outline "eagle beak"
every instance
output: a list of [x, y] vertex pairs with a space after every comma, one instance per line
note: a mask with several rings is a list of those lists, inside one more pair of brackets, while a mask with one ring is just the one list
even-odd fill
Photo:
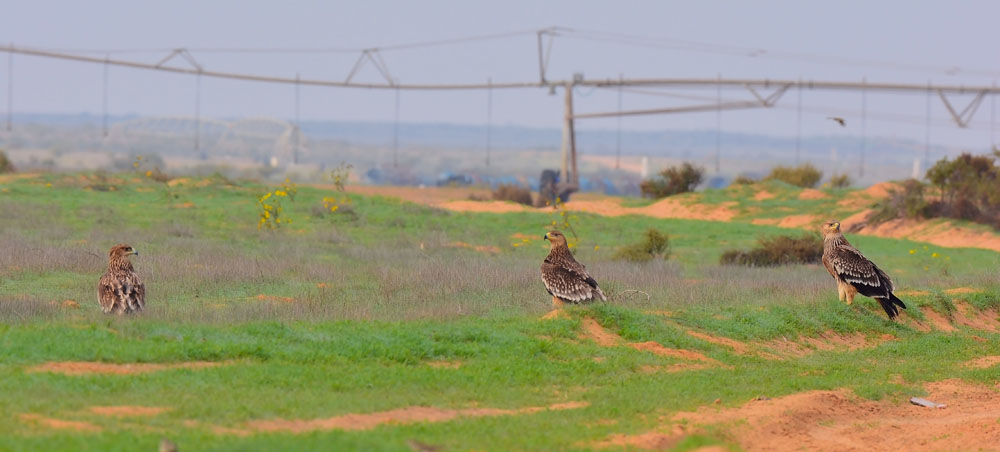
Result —
[[543, 235], [543, 240], [549, 240], [549, 238], [548, 233], [547, 233]]
[[138, 256], [139, 254], [139, 252], [138, 251], [133, 249], [133, 250], [132, 254]]
[[839, 231], [841, 227], [841, 223], [840, 222], [836, 222], [835, 224], [835, 228], [838, 232]]

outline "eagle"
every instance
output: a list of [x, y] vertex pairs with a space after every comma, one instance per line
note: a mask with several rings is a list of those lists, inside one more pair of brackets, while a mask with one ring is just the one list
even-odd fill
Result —
[[104, 313], [127, 314], [138, 312], [144, 308], [145, 302], [145, 287], [139, 276], [135, 272], [128, 256], [139, 254], [134, 248], [126, 244], [117, 244], [110, 249], [108, 267], [107, 271], [100, 279], [98, 286], [98, 299]]
[[544, 235], [544, 239], [550, 241], [550, 250], [541, 266], [541, 272], [542, 280], [547, 291], [553, 298], [553, 308], [559, 308], [568, 303], [585, 303], [599, 298], [602, 302], [607, 300], [595, 279], [589, 275], [584, 266], [576, 261], [568, 248], [566, 238], [560, 231], [550, 231]]
[[890, 319], [895, 319], [899, 313], [898, 308], [906, 309], [904, 302], [894, 295], [894, 286], [888, 275], [848, 242], [840, 230], [840, 222], [832, 220], [821, 225], [821, 231], [824, 237], [824, 248], [822, 259], [824, 266], [837, 282], [838, 286], [839, 299], [850, 305], [857, 293], [876, 299], [885, 311]]

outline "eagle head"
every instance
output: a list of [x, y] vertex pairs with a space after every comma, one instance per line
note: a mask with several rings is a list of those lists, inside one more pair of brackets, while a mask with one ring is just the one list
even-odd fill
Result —
[[121, 258], [125, 258], [131, 255], [138, 255], [139, 253], [131, 246], [127, 244], [117, 244], [110, 249], [109, 256], [112, 259]]
[[552, 247], [554, 247], [567, 244], [565, 236], [559, 231], [550, 231], [544, 235], [544, 239], [550, 241]]
[[831, 220], [821, 225], [821, 233], [825, 236], [835, 234], [839, 234], [841, 231], [841, 223], [835, 220]]

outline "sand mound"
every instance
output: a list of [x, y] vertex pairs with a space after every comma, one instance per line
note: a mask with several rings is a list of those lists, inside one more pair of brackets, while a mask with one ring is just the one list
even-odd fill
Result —
[[957, 226], [946, 220], [929, 222], [905, 219], [897, 219], [874, 225], [865, 225], [858, 232], [865, 235], [894, 238], [905, 238], [911, 240], [929, 243], [944, 247], [967, 247], [988, 249], [1000, 252], [1000, 236], [992, 232], [965, 226]]
[[140, 417], [155, 416], [170, 410], [170, 408], [153, 406], [133, 406], [123, 405], [121, 406], [91, 406], [87, 411], [101, 416], [116, 417]]
[[756, 193], [753, 197], [754, 200], [759, 201], [770, 199], [772, 199], [776, 197], [774, 194], [765, 190], [761, 190]]
[[888, 341], [895, 340], [894, 336], [886, 334], [875, 337], [868, 337], [859, 332], [845, 334], [827, 330], [816, 337], [799, 337], [794, 340], [784, 338], [774, 339], [763, 343], [762, 345], [773, 350], [781, 357], [803, 357], [818, 351], [829, 351], [833, 350], [848, 351], [874, 347]]
[[280, 419], [260, 420], [248, 422], [244, 429], [231, 429], [230, 433], [244, 431], [268, 433], [273, 432], [302, 433], [331, 430], [369, 430], [385, 424], [406, 424], [444, 422], [460, 418], [490, 417], [529, 414], [545, 411], [557, 411], [584, 408], [590, 404], [584, 402], [570, 402], [541, 407], [530, 407], [514, 409], [484, 408], [451, 409], [415, 406], [386, 411], [360, 414], [348, 414], [322, 419], [290, 420]]
[[607, 448], [623, 448], [625, 447], [643, 450], [669, 450], [684, 438], [684, 433], [675, 433], [671, 434], [656, 432], [649, 432], [635, 435], [614, 434], [599, 442], [593, 444], [592, 447], [600, 449]]
[[732, 437], [745, 451], [785, 451], [800, 450], [823, 451], [845, 451], [850, 450], [881, 451], [994, 450], [1000, 442], [1000, 393], [991, 388], [972, 385], [959, 381], [950, 380], [927, 385], [927, 399], [948, 405], [946, 409], [929, 409], [905, 403], [905, 398], [876, 402], [859, 399], [848, 390], [804, 392], [770, 400], [753, 401], [739, 408], [703, 408], [695, 412], [676, 414], [671, 420], [693, 426], [720, 424], [733, 424]]
[[803, 200], [809, 200], [824, 199], [830, 197], [825, 193], [816, 189], [806, 188], [798, 195], [798, 199]]
[[129, 375], [176, 369], [198, 369], [218, 366], [225, 363], [213, 362], [195, 361], [197, 362], [189, 362], [165, 364], [157, 363], [136, 363], [122, 364], [95, 362], [50, 362], [29, 368], [27, 372], [41, 372], [58, 373], [66, 375], [89, 375], [93, 374], [116, 375]]

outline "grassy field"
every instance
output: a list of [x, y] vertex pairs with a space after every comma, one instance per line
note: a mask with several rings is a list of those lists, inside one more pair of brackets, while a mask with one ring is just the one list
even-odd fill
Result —
[[[996, 317], [998, 252], [968, 248], [943, 248], [911, 241], [849, 235], [849, 239], [893, 276], [910, 308], [900, 323], [889, 322], [873, 300], [858, 298], [850, 308], [837, 301], [835, 286], [822, 267], [736, 268], [716, 265], [724, 249], [750, 247], [761, 236], [789, 232], [772, 226], [723, 222], [547, 213], [457, 213], [379, 197], [362, 197], [302, 186], [283, 206], [290, 223], [275, 231], [258, 231], [258, 198], [276, 187], [218, 177], [157, 183], [140, 174], [101, 175], [86, 173], [0, 179], [0, 425], [0, 450], [153, 450], [163, 436], [187, 450], [421, 450], [422, 443], [448, 450], [580, 450], [648, 447], [629, 438], [655, 431], [663, 449], [692, 450], [715, 444], [734, 451], [746, 447], [731, 426], [688, 427], [679, 435], [671, 415], [705, 406], [735, 407], [761, 395], [774, 398], [809, 390], [849, 388], [860, 398], [895, 403], [926, 392], [922, 384], [952, 378], [996, 386], [999, 367], [968, 367], [968, 360], [1000, 354]], [[610, 303], [568, 310], [566, 316], [542, 319], [551, 302], [538, 277], [538, 265], [548, 250], [541, 234], [567, 218], [578, 236], [576, 253], [613, 299]], [[108, 247], [126, 241], [141, 253], [133, 262], [147, 284], [148, 311], [133, 317], [106, 317], [97, 306], [95, 284], [105, 267]], [[671, 260], [638, 265], [612, 259], [618, 247], [637, 241], [651, 227], [671, 235]], [[774, 209], [830, 210], [819, 201], [777, 196]], [[699, 195], [708, 203], [734, 196], [711, 191]], [[323, 197], [335, 197], [342, 206], [334, 213], [323, 207]], [[91, 373], [67, 374], [57, 370], [70, 368]], [[101, 368], [92, 363], [133, 366]]]

